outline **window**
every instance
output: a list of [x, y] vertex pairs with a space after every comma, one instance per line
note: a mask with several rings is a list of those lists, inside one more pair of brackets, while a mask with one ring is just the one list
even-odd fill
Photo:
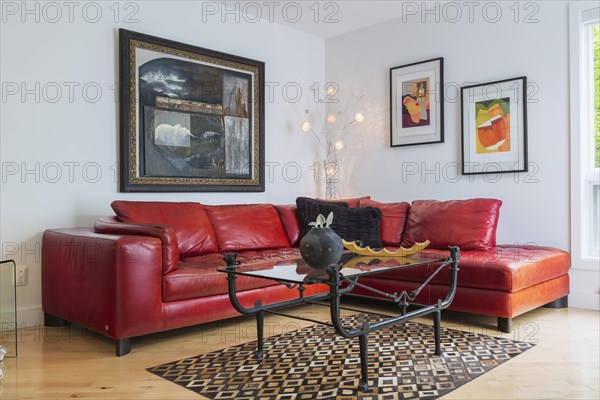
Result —
[[596, 269], [600, 268], [600, 8], [597, 3], [583, 2], [572, 4], [570, 10], [571, 80], [571, 184], [571, 248], [573, 259], [573, 267]]
[[588, 155], [584, 161], [583, 168], [586, 174], [584, 191], [585, 195], [584, 200], [589, 202], [590, 218], [587, 235], [588, 243], [584, 248], [583, 256], [599, 258], [600, 254], [600, 237], [599, 233], [600, 225], [600, 216], [598, 204], [600, 200], [600, 98], [600, 44], [599, 40], [600, 28], [600, 21], [596, 19], [583, 22], [583, 49], [584, 75], [582, 81], [582, 90], [585, 94], [587, 100], [583, 112], [584, 125], [581, 133], [584, 150]]

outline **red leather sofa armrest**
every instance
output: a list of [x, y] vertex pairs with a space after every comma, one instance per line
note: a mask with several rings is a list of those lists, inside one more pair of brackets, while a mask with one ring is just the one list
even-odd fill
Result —
[[162, 242], [157, 238], [145, 236], [99, 234], [94, 232], [89, 228], [47, 229], [42, 236], [42, 303], [44, 312], [82, 326], [115, 339], [123, 339], [163, 330], [164, 322], [162, 299]]
[[154, 237], [160, 239], [162, 246], [162, 263], [163, 275], [177, 269], [179, 261], [179, 252], [177, 238], [174, 229], [168, 226], [157, 224], [140, 224], [122, 223], [115, 217], [102, 217], [97, 219], [94, 225], [94, 232], [105, 234], [130, 235], [134, 235]]

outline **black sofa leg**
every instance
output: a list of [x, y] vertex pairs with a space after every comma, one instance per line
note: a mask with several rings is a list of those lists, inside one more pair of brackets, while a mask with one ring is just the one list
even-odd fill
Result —
[[72, 324], [70, 322], [63, 319], [47, 313], [44, 313], [44, 325], [48, 327], [64, 327], [69, 326]]
[[544, 307], [549, 308], [567, 308], [568, 306], [568, 295], [566, 295], [545, 305], [544, 306]]
[[511, 333], [512, 319], [510, 318], [497, 317], [497, 327], [499, 331], [506, 333]]
[[120, 357], [125, 355], [131, 352], [131, 340], [129, 339], [118, 339], [116, 345], [116, 355]]

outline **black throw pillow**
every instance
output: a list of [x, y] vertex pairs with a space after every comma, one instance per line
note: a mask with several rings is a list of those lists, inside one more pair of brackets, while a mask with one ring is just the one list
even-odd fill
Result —
[[297, 210], [297, 214], [299, 218], [301, 226], [301, 238], [313, 227], [308, 224], [316, 221], [317, 216], [322, 213], [326, 218], [330, 212], [334, 212], [334, 224], [336, 214], [335, 210], [340, 209], [348, 209], [349, 205], [345, 202], [340, 202], [320, 201], [315, 199], [303, 197], [298, 197], [296, 200]]
[[380, 209], [372, 207], [354, 208], [345, 208], [337, 207], [333, 212], [334, 214], [331, 228], [343, 239], [350, 242], [355, 241], [361, 241], [364, 246], [368, 246], [372, 248], [382, 248], [383, 246], [380, 235], [381, 215]]

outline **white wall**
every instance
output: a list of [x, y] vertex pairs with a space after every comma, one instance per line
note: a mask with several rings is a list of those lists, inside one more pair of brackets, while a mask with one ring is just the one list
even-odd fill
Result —
[[[569, 200], [568, 59], [566, 4], [539, 3], [538, 24], [515, 23], [506, 3], [503, 16], [497, 23], [489, 23], [476, 12], [472, 24], [467, 14], [457, 23], [446, 22], [442, 16], [437, 24], [433, 15], [425, 15], [427, 23], [422, 23], [420, 14], [400, 18], [326, 41], [326, 78], [351, 91], [363, 90], [365, 123], [350, 136], [352, 150], [343, 155], [343, 191], [369, 194], [379, 200], [454, 199], [477, 197], [495, 197], [503, 201], [497, 239], [501, 243], [535, 243], [567, 249], [569, 244], [568, 221]], [[534, 164], [529, 173], [505, 174], [495, 183], [496, 176], [465, 176], [457, 179], [456, 166], [461, 164], [460, 100], [456, 89], [468, 82], [487, 82], [524, 75], [540, 89], [533, 97], [538, 103], [528, 103], [528, 125], [529, 161]], [[444, 57], [445, 83], [448, 89], [445, 104], [445, 143], [391, 148], [389, 142], [389, 68], [442, 56]], [[412, 167], [417, 163], [418, 174], [401, 176]]]
[[[85, 3], [78, 3], [70, 23], [68, 8], [62, 8], [62, 17], [55, 24], [56, 10], [41, 8], [42, 2], [27, 3], [33, 14], [23, 14], [21, 2], [9, 2], [18, 6], [17, 15], [3, 7], [1, 33], [1, 78], [4, 98], [1, 104], [1, 158], [3, 170], [0, 213], [2, 255], [29, 267], [29, 285], [18, 288], [19, 320], [29, 324], [41, 321], [40, 245], [42, 232], [48, 228], [90, 226], [98, 216], [113, 214], [109, 204], [114, 199], [178, 200], [198, 201], [210, 204], [272, 202], [292, 203], [297, 195], [314, 195], [315, 185], [308, 169], [314, 160], [314, 142], [299, 131], [305, 108], [310, 104], [309, 85], [324, 80], [324, 43], [322, 39], [268, 22], [248, 23], [242, 17], [238, 23], [235, 15], [203, 15], [202, 5], [196, 2], [130, 2], [139, 8], [121, 8], [116, 22], [113, 2], [95, 2], [101, 6], [102, 16], [95, 24], [84, 20], [96, 19], [94, 7], [82, 14]], [[114, 85], [118, 77], [118, 27], [264, 61], [266, 65], [266, 81], [279, 85], [266, 100], [266, 163], [279, 163], [267, 177], [266, 191], [262, 193], [153, 193], [138, 194], [118, 193], [114, 167], [118, 159], [118, 105], [114, 99]], [[292, 183], [282, 177], [282, 166], [291, 160], [301, 164], [304, 174], [298, 182]], [[10, 95], [4, 90], [13, 82], [32, 90], [39, 81], [38, 101], [34, 94]], [[98, 102], [87, 101], [82, 94], [82, 86], [90, 83], [103, 89]], [[284, 97], [281, 88], [287, 83], [297, 83], [304, 91], [294, 104], [296, 94], [291, 89]], [[65, 81], [78, 83], [71, 103]], [[56, 92], [51, 90], [54, 82], [63, 89], [62, 97], [55, 100]], [[67, 163], [76, 163], [72, 179]], [[128, 15], [139, 22], [124, 23]], [[97, 95], [90, 89], [88, 99]], [[24, 168], [35, 172], [22, 174]], [[8, 173], [16, 166], [16, 175]], [[98, 166], [102, 177], [96, 177]]]
[[[325, 46], [327, 80], [337, 82], [347, 95], [360, 92], [365, 94], [362, 110], [367, 120], [351, 134], [345, 136], [349, 150], [341, 154], [343, 182], [340, 191], [344, 194], [371, 194], [374, 199], [389, 201], [424, 199], [458, 199], [476, 197], [494, 197], [503, 201], [497, 235], [498, 243], [530, 243], [569, 250], [569, 71], [568, 4], [562, 2], [538, 2], [526, 8], [523, 2], [516, 22], [513, 2], [494, 2], [502, 7], [501, 17], [497, 19], [493, 7], [484, 12], [482, 3], [475, 7], [471, 18], [465, 3], [453, 2], [462, 6], [462, 17], [458, 18], [453, 9], [439, 7], [439, 14], [425, 12], [434, 9], [431, 2], [423, 9], [422, 3], [414, 2], [405, 16], [348, 34], [328, 39]], [[458, 87], [471, 83], [483, 83], [526, 75], [537, 91], [531, 94], [528, 106], [528, 136], [530, 172], [500, 176], [456, 176], [456, 165], [461, 165], [461, 114]], [[389, 68], [443, 56], [446, 93], [444, 120], [446, 143], [392, 148], [389, 144]], [[600, 292], [598, 271], [583, 271], [572, 267], [570, 305], [597, 309]], [[534, 18], [538, 22], [524, 23]]]

